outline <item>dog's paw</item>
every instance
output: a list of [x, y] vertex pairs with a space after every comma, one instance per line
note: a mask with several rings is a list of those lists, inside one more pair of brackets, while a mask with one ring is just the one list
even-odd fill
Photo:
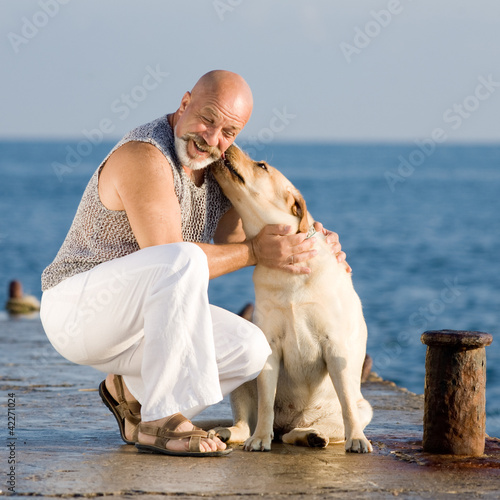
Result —
[[312, 432], [307, 435], [307, 440], [308, 444], [310, 447], [314, 447], [325, 448], [329, 443], [329, 437], [325, 436], [318, 432]]
[[371, 443], [364, 436], [361, 438], [353, 438], [346, 440], [345, 447], [346, 452], [360, 453], [369, 453], [373, 451]]
[[255, 435], [246, 440], [244, 446], [244, 450], [249, 451], [271, 451], [271, 444], [273, 436], [272, 434], [261, 437]]
[[250, 434], [249, 429], [236, 426], [231, 427], [217, 427], [213, 429], [218, 437], [222, 441], [226, 443], [243, 443], [249, 438]]
[[300, 446], [322, 448], [326, 447], [329, 443], [329, 438], [318, 431], [314, 429], [294, 429], [287, 433], [282, 436], [282, 443]]
[[216, 433], [216, 436], [220, 438], [219, 439], [225, 443], [226, 443], [230, 440], [231, 436], [231, 430], [229, 428], [221, 427], [217, 427], [212, 430]]

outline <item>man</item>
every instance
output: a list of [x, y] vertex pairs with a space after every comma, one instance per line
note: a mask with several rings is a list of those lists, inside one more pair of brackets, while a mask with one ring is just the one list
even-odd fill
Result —
[[[257, 327], [233, 314], [209, 304], [207, 296], [208, 280], [258, 262], [290, 272], [309, 273], [310, 269], [291, 266], [314, 256], [313, 242], [303, 234], [289, 234], [291, 228], [277, 225], [267, 226], [254, 240], [246, 241], [238, 215], [223, 195], [207, 166], [223, 154], [250, 118], [253, 103], [251, 90], [242, 77], [234, 73], [219, 70], [206, 73], [183, 98], [177, 111], [134, 130], [123, 138], [98, 168], [86, 189], [71, 228], [55, 260], [42, 274], [42, 321], [48, 337], [56, 349], [70, 361], [92, 366], [109, 374], [99, 388], [102, 399], [117, 419], [123, 439], [143, 451], [179, 455], [224, 455], [230, 451], [217, 437], [194, 427], [189, 419], [259, 373], [271, 352], [265, 337]], [[333, 252], [344, 260], [336, 234], [328, 232]]]

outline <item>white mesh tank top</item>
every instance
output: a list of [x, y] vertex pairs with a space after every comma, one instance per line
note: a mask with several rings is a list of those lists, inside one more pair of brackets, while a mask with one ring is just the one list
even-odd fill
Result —
[[172, 168], [175, 192], [180, 203], [182, 233], [184, 241], [208, 243], [213, 237], [219, 220], [232, 205], [224, 195], [209, 169], [205, 169], [204, 183], [198, 188], [185, 173], [178, 159], [175, 150], [173, 132], [166, 115], [156, 120], [141, 126], [128, 133], [112, 150], [92, 176], [84, 192], [72, 224], [64, 242], [54, 260], [42, 273], [42, 291], [53, 287], [68, 277], [87, 271], [104, 262], [127, 255], [140, 249], [125, 212], [108, 210], [101, 202], [98, 193], [98, 179], [100, 171], [111, 154], [122, 145], [131, 141], [147, 142], [158, 148], [166, 158]]

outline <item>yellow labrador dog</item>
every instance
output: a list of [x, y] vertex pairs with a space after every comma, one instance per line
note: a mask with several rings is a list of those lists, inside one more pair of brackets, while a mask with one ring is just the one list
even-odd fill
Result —
[[[273, 437], [281, 438], [284, 443], [325, 448], [329, 442], [344, 441], [346, 451], [365, 453], [373, 450], [363, 431], [372, 418], [372, 407], [362, 396], [360, 388], [362, 367], [365, 356], [367, 333], [360, 300], [354, 289], [345, 263], [340, 264], [331, 254], [322, 234], [315, 233], [318, 254], [306, 263], [312, 272], [308, 274], [294, 274], [257, 265], [254, 272], [255, 300], [254, 322], [263, 330], [273, 351], [257, 380], [244, 385], [230, 395], [234, 421], [233, 427], [217, 430], [221, 437], [229, 442], [244, 443], [245, 450], [270, 451]], [[225, 152], [225, 159], [214, 163], [211, 168], [220, 186], [240, 215], [246, 236], [252, 239], [267, 224], [289, 224], [298, 232], [314, 232], [313, 220], [300, 193], [284, 175], [266, 163], [254, 161], [236, 146], [232, 146]]]

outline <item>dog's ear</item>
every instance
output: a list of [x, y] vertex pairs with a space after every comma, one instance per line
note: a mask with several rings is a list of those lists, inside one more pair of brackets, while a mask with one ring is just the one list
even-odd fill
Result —
[[295, 189], [289, 190], [289, 195], [291, 203], [291, 207], [292, 213], [296, 216], [300, 217], [299, 229], [298, 232], [303, 232], [307, 233], [309, 229], [309, 226], [307, 214], [307, 209], [305, 200], [299, 191]]

